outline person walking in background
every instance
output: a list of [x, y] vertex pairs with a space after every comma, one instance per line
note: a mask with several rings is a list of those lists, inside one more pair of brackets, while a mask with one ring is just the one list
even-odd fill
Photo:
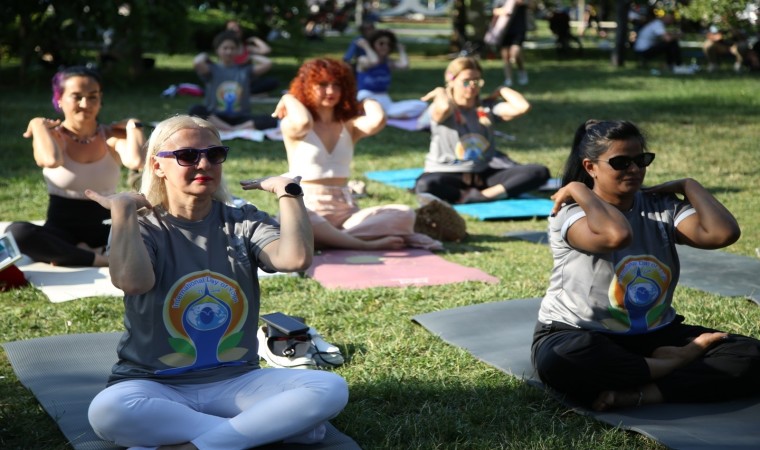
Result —
[[26, 222], [13, 222], [8, 229], [14, 237], [21, 252], [36, 261], [62, 266], [107, 266], [109, 261], [105, 253], [110, 227], [107, 223], [110, 216], [107, 210], [87, 199], [84, 191], [88, 189], [107, 195], [115, 193], [121, 180], [121, 166], [136, 171], [143, 165], [142, 146], [144, 142], [141, 122], [133, 118], [108, 125], [99, 124], [98, 117], [102, 107], [103, 85], [100, 74], [93, 69], [82, 66], [73, 66], [57, 72], [52, 80], [53, 106], [56, 111], [63, 114], [63, 120], [37, 117], [30, 120], [23, 137], [31, 138], [35, 162], [42, 170], [49, 196], [46, 222], [41, 226]]
[[311, 444], [322, 441], [326, 433], [325, 422], [339, 414], [348, 402], [348, 387], [342, 377], [327, 371], [259, 367], [257, 334], [260, 306], [260, 296], [257, 270], [289, 272], [302, 271], [310, 266], [313, 254], [313, 237], [297, 179], [278, 176], [242, 181], [243, 189], [262, 190], [278, 197], [280, 222], [252, 205], [232, 207], [221, 169], [229, 149], [221, 144], [219, 133], [210, 122], [191, 116], [176, 116], [159, 123], [150, 137], [140, 193], [130, 192], [106, 196], [87, 190], [88, 197], [110, 211], [113, 222], [110, 274], [113, 284], [124, 291], [124, 332], [107, 387], [95, 396], [89, 407], [88, 419], [97, 436], [121, 446], [166, 449], [246, 449], [276, 442]]
[[459, 57], [450, 63], [445, 72], [445, 86], [436, 88], [425, 96], [423, 100], [433, 100], [428, 111], [432, 121], [430, 148], [425, 160], [424, 173], [416, 180], [415, 192], [431, 194], [449, 203], [461, 203], [480, 202], [514, 197], [543, 185], [551, 177], [548, 168], [538, 164], [520, 164], [495, 148], [493, 122], [497, 120], [509, 121], [524, 114], [531, 108], [528, 102], [519, 92], [507, 87], [501, 87], [481, 102], [480, 93], [484, 85], [481, 66], [474, 57]]
[[647, 143], [641, 131], [631, 122], [589, 120], [577, 128], [560, 189], [551, 197], [556, 202], [549, 220], [549, 242], [555, 259], [548, 288], [541, 303], [532, 346], [532, 362], [544, 384], [600, 411], [653, 403], [721, 401], [760, 394], [760, 341], [749, 337], [724, 333], [707, 327], [687, 324], [672, 306], [680, 268], [676, 243], [709, 250], [724, 247], [739, 240], [740, 228], [732, 214], [696, 180], [687, 177], [642, 189], [648, 166], [655, 160], [655, 154], [647, 151]]
[[218, 34], [212, 42], [218, 58], [218, 63], [211, 61], [207, 53], [203, 52], [195, 57], [193, 63], [195, 71], [205, 84], [205, 104], [192, 106], [188, 114], [207, 119], [221, 131], [227, 131], [245, 129], [256, 129], [263, 130], [277, 127], [277, 120], [268, 115], [251, 115], [250, 98], [250, 89], [252, 78], [265, 72], [261, 66], [255, 66], [249, 63], [241, 65], [235, 64], [235, 57], [239, 52], [241, 44], [235, 32], [228, 30]]
[[500, 6], [493, 8], [493, 15], [504, 15], [509, 17], [506, 30], [503, 35], [502, 41], [500, 45], [500, 52], [504, 67], [504, 86], [509, 87], [513, 86], [513, 64], [517, 70], [517, 83], [521, 85], [526, 85], [530, 81], [525, 67], [522, 46], [526, 38], [528, 26], [528, 6], [526, 0], [500, 0], [495, 3]]
[[275, 116], [281, 119], [281, 128], [287, 153], [290, 177], [301, 176], [305, 195], [304, 199], [314, 231], [315, 246], [321, 248], [364, 249], [397, 249], [407, 247], [417, 247], [435, 250], [443, 249], [441, 243], [423, 234], [414, 232], [415, 212], [411, 207], [399, 204], [379, 206], [360, 209], [353, 197], [348, 184], [355, 146], [358, 141], [381, 131], [385, 125], [385, 115], [379, 103], [369, 98], [360, 104], [356, 98], [357, 92], [352, 70], [345, 62], [327, 58], [316, 58], [304, 63], [291, 83], [289, 93], [283, 96], [275, 110]]

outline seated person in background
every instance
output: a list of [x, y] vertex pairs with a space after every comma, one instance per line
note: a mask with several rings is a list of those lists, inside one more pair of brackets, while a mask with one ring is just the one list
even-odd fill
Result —
[[360, 35], [353, 39], [350, 44], [343, 57], [343, 61], [347, 63], [356, 69], [357, 61], [359, 57], [364, 55], [365, 51], [357, 44], [363, 39], [367, 41], [372, 34], [376, 29], [374, 23], [375, 22], [363, 22], [358, 28], [359, 34]]
[[193, 106], [188, 113], [208, 120], [221, 131], [226, 131], [244, 129], [257, 129], [261, 130], [277, 127], [277, 121], [269, 115], [252, 115], [250, 111], [250, 89], [251, 79], [259, 73], [257, 68], [250, 63], [239, 65], [234, 62], [235, 55], [239, 52], [240, 42], [233, 31], [224, 31], [215, 37], [213, 43], [219, 62], [214, 64], [205, 52], [197, 55], [193, 62], [195, 71], [205, 84], [204, 92], [206, 104]]
[[480, 90], [484, 84], [481, 67], [477, 60], [471, 57], [459, 57], [449, 64], [445, 73], [445, 87], [438, 87], [426, 95], [422, 100], [432, 100], [429, 111], [432, 122], [430, 148], [425, 160], [424, 172], [416, 181], [415, 192], [431, 194], [450, 203], [480, 202], [514, 197], [537, 188], [545, 183], [550, 177], [549, 169], [539, 164], [520, 164], [497, 150], [494, 141], [493, 122], [497, 119], [508, 121], [525, 113], [531, 108], [526, 99], [516, 91], [507, 87], [498, 88], [491, 96], [481, 103]]
[[[359, 40], [357, 44], [366, 53], [357, 59], [356, 73], [358, 88], [357, 97], [359, 101], [370, 98], [379, 102], [388, 117], [393, 118], [410, 118], [420, 116], [427, 107], [426, 103], [417, 99], [394, 102], [388, 94], [393, 70], [405, 70], [409, 68], [409, 63], [404, 45], [398, 42], [394, 33], [388, 30], [375, 30], [368, 40]], [[394, 50], [398, 50], [399, 58], [394, 60], [390, 55]]]
[[666, 13], [662, 18], [658, 18], [651, 7], [647, 14], [647, 21], [638, 32], [633, 47], [636, 54], [645, 62], [661, 54], [665, 55], [667, 65], [672, 72], [678, 74], [691, 74], [695, 71], [691, 67], [682, 66], [682, 59], [678, 36], [678, 34], [668, 31], [667, 27], [672, 25], [674, 21], [672, 13]]
[[685, 178], [642, 189], [647, 167], [654, 159], [639, 128], [627, 121], [589, 121], [577, 128], [560, 189], [552, 198], [556, 202], [549, 220], [549, 242], [555, 259], [549, 285], [541, 304], [532, 347], [532, 361], [543, 383], [598, 410], [666, 402], [705, 402], [747, 397], [760, 393], [760, 340], [690, 324], [672, 308], [673, 296], [680, 275], [676, 243], [709, 250], [727, 246], [738, 240], [741, 231], [733, 215], [696, 180]]
[[326, 371], [259, 367], [256, 338], [261, 304], [257, 270], [289, 272], [304, 270], [312, 263], [313, 237], [301, 196], [294, 195], [298, 180], [277, 176], [241, 182], [244, 189], [256, 189], [271, 193], [279, 198], [280, 223], [250, 204], [239, 208], [227, 205], [231, 200], [224, 182], [222, 165], [229, 149], [221, 145], [220, 136], [211, 123], [196, 117], [176, 116], [161, 122], [151, 134], [140, 193], [130, 192], [104, 196], [88, 190], [87, 196], [109, 210], [113, 219], [110, 274], [114, 285], [125, 291], [124, 333], [107, 387], [93, 398], [87, 416], [97, 436], [124, 447], [170, 449], [246, 449], [276, 442], [309, 444], [322, 441], [326, 433], [325, 422], [339, 414], [349, 400], [346, 382], [339, 375]]
[[743, 31], [736, 29], [732, 29], [725, 32], [721, 31], [717, 26], [713, 25], [708, 30], [705, 41], [703, 45], [703, 50], [708, 63], [707, 72], [713, 72], [720, 64], [720, 59], [726, 55], [732, 55], [735, 60], [733, 67], [735, 72], [740, 72], [745, 63], [753, 70], [760, 68], [760, 63], [756, 55], [750, 49], [747, 36]]
[[235, 32], [239, 40], [242, 44], [239, 48], [240, 50], [234, 59], [236, 64], [243, 65], [250, 63], [254, 66], [255, 75], [252, 80], [250, 90], [251, 95], [267, 93], [278, 88], [279, 83], [275, 78], [262, 76], [271, 70], [272, 66], [272, 61], [267, 55], [271, 54], [272, 49], [265, 41], [255, 36], [244, 38], [242, 29], [238, 21], [231, 20], [226, 23], [226, 29]]
[[314, 231], [315, 246], [322, 248], [363, 249], [397, 249], [407, 247], [442, 249], [441, 243], [425, 235], [414, 232], [415, 211], [408, 206], [397, 204], [360, 209], [353, 198], [348, 182], [355, 144], [361, 139], [378, 133], [385, 125], [385, 116], [380, 105], [375, 100], [367, 100], [360, 104], [356, 99], [355, 81], [351, 68], [341, 61], [325, 58], [309, 60], [302, 65], [290, 86], [290, 93], [283, 96], [275, 110], [275, 115], [281, 119], [281, 128], [287, 153], [290, 175], [302, 177], [304, 199]]
[[110, 227], [106, 222], [110, 217], [109, 212], [96, 203], [89, 201], [85, 195], [87, 189], [106, 195], [115, 193], [120, 182], [122, 165], [135, 171], [143, 165], [142, 145], [145, 141], [140, 122], [135, 119], [129, 119], [109, 125], [98, 124], [98, 117], [102, 106], [103, 88], [100, 73], [83, 66], [73, 66], [59, 72], [52, 78], [52, 102], [56, 111], [63, 114], [63, 120], [37, 117], [30, 120], [23, 137], [31, 138], [35, 162], [42, 170], [49, 196], [46, 222], [41, 226], [26, 222], [15, 222], [7, 228], [14, 236], [20, 251], [36, 261], [62, 266], [107, 266], [109, 260], [103, 251], [107, 243]]

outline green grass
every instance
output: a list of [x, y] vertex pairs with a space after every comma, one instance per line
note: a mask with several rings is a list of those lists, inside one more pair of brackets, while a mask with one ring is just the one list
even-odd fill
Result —
[[[503, 238], [505, 231], [545, 229], [545, 220], [479, 222], [467, 219], [471, 239], [448, 246], [443, 258], [487, 271], [502, 280], [497, 284], [468, 283], [420, 288], [327, 291], [310, 279], [283, 276], [262, 281], [262, 312], [281, 311], [305, 316], [329, 341], [339, 344], [349, 361], [336, 371], [349, 381], [351, 395], [347, 409], [333, 422], [366, 449], [436, 449], [661, 448], [656, 442], [576, 415], [548, 396], [450, 346], [411, 322], [412, 315], [465, 305], [543, 295], [552, 261], [546, 247]], [[591, 50], [583, 58], [558, 61], [551, 50], [526, 52], [531, 82], [523, 91], [533, 107], [527, 115], [497, 128], [518, 137], [516, 142], [501, 145], [518, 161], [544, 163], [558, 176], [577, 125], [588, 118], [624, 118], [636, 122], [649, 133], [651, 148], [659, 156], [648, 172], [649, 184], [689, 176], [698, 179], [736, 214], [744, 232], [740, 241], [724, 251], [751, 257], [760, 245], [760, 201], [757, 197], [760, 124], [756, 77], [723, 72], [686, 77], [652, 76], [646, 70], [611, 68], [607, 54]], [[40, 170], [33, 162], [30, 142], [20, 137], [30, 117], [51, 115], [48, 74], [41, 73], [22, 84], [16, 78], [13, 60], [0, 69], [0, 219], [11, 220], [44, 218], [47, 200]], [[54, 305], [32, 287], [0, 294], [0, 342], [60, 334], [121, 330], [122, 299], [100, 297]], [[161, 98], [159, 93], [171, 83], [198, 82], [191, 69], [191, 55], [157, 55], [157, 69], [130, 83], [108, 74], [102, 121], [110, 121], [134, 114], [149, 123], [186, 110], [197, 98]], [[10, 449], [71, 448], [33, 397], [19, 384], [2, 351], [0, 355], [0, 447]], [[739, 298], [720, 297], [681, 287], [676, 292], [675, 306], [690, 320], [760, 338], [760, 307]], [[360, 179], [365, 171], [422, 166], [429, 135], [388, 129], [358, 145], [353, 176]], [[233, 192], [271, 212], [277, 212], [272, 196], [239, 190], [236, 180], [284, 172], [287, 167], [282, 143], [234, 141], [225, 170]], [[392, 91], [395, 98], [420, 97], [442, 81], [446, 44], [407, 45], [415, 69], [395, 76]], [[370, 196], [361, 203], [367, 206], [392, 202], [416, 204], [411, 194], [367, 180]], [[341, 55], [350, 37], [339, 37], [300, 45], [298, 55]], [[289, 81], [300, 62], [287, 43], [275, 44], [276, 76]], [[502, 79], [500, 62], [484, 61], [487, 88], [494, 88]], [[271, 111], [273, 105], [257, 106], [261, 112]]]

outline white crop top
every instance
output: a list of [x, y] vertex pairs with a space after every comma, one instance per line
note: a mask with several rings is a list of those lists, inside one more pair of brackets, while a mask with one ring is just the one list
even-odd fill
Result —
[[350, 174], [350, 164], [352, 160], [354, 148], [353, 141], [347, 129], [344, 126], [332, 152], [328, 152], [320, 138], [312, 128], [295, 148], [287, 152], [289, 167], [289, 173], [290, 177], [301, 176], [303, 181], [309, 181], [328, 178], [348, 178]]
[[62, 152], [63, 156], [63, 163], [60, 167], [43, 169], [43, 176], [47, 185], [47, 193], [70, 199], [85, 199], [84, 190], [90, 189], [104, 195], [110, 195], [116, 192], [121, 177], [120, 164], [105, 143], [105, 135], [102, 129], [97, 141], [107, 148], [103, 157], [96, 161], [89, 163], [76, 162], [69, 157], [65, 144]]

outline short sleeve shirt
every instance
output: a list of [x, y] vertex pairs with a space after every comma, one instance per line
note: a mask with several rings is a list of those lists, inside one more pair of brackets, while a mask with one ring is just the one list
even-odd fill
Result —
[[224, 66], [211, 62], [209, 64], [210, 72], [202, 78], [205, 83], [205, 106], [210, 111], [232, 115], [240, 113], [248, 114], [250, 110], [250, 87], [252, 72], [252, 64]]
[[135, 378], [150, 379], [169, 384], [211, 382], [229, 378], [259, 367], [256, 334], [258, 328], [259, 300], [258, 267], [268, 270], [258, 258], [261, 251], [266, 245], [279, 238], [279, 226], [273, 218], [249, 204], [239, 209], [215, 201], [211, 211], [202, 221], [190, 222], [168, 215], [160, 208], [139, 219], [140, 231], [152, 264], [144, 270], [153, 270], [156, 282], [150, 291], [137, 295], [125, 295], [125, 331], [117, 349], [119, 360], [113, 368], [109, 383]]
[[462, 172], [479, 173], [488, 169], [489, 163], [496, 153], [492, 128], [479, 122], [478, 114], [486, 114], [492, 123], [496, 118], [489, 108], [476, 108], [466, 109], [460, 108], [440, 123], [431, 121], [431, 141], [424, 168], [425, 172]]
[[675, 230], [679, 222], [695, 212], [692, 206], [671, 195], [644, 194], [640, 192], [635, 197], [633, 209], [625, 213], [634, 234], [633, 243], [628, 247], [606, 254], [594, 254], [574, 249], [567, 241], [567, 230], [586, 214], [578, 204], [564, 205], [556, 216], [549, 219], [549, 239], [554, 261], [548, 289], [540, 307], [539, 322], [547, 324], [558, 322], [589, 330], [621, 334], [642, 334], [669, 324], [676, 315], [671, 304], [674, 290], [678, 282], [680, 267], [676, 246]]

